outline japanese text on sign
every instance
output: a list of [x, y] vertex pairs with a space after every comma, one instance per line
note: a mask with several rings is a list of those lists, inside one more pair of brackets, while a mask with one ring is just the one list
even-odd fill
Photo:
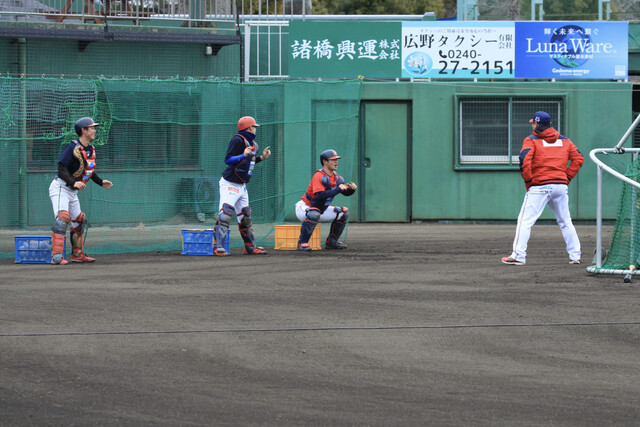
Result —
[[482, 23], [460, 23], [444, 25], [427, 25], [411, 22], [404, 22], [402, 29], [402, 77], [435, 78], [514, 78], [515, 38], [515, 26], [511, 23], [500, 23], [492, 22], [490, 27]]
[[396, 60], [400, 58], [400, 39], [390, 40], [385, 39], [379, 40], [372, 39], [354, 42], [350, 40], [342, 40], [334, 46], [330, 43], [328, 39], [312, 41], [304, 39], [300, 41], [295, 39], [291, 47], [291, 54], [294, 59], [325, 59], [329, 60], [333, 58], [338, 60], [353, 59], [389, 60]]

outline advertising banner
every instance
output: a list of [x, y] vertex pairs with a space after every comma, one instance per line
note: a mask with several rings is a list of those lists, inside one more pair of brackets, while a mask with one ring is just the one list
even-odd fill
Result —
[[576, 22], [544, 21], [540, 22], [516, 22], [516, 78], [616, 79], [628, 78], [628, 22], [604, 22], [598, 21]]
[[514, 78], [515, 27], [513, 22], [479, 22], [402, 22], [402, 77], [425, 78]]
[[289, 28], [289, 75], [294, 77], [355, 78], [362, 76], [373, 78], [396, 78], [400, 76], [401, 61], [400, 57], [401, 51], [400, 40], [401, 22], [315, 22], [291, 21]]
[[393, 22], [365, 22], [351, 21], [329, 22], [291, 21], [289, 29], [289, 73], [290, 77], [355, 78], [362, 76], [369, 78], [497, 79], [529, 78], [536, 79], [628, 79], [628, 22], [583, 22], [539, 21], [521, 22], [487, 21], [449, 22], [417, 21]]

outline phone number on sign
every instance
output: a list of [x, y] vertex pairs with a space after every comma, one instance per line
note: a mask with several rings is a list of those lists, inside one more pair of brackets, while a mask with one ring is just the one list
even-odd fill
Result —
[[442, 60], [438, 62], [440, 66], [439, 74], [452, 75], [458, 73], [462, 74], [481, 75], [500, 75], [504, 73], [511, 76], [513, 73], [513, 61], [503, 61], [499, 60], [491, 61], [482, 61], [473, 60], [469, 62], [465, 61], [460, 67], [462, 61], [454, 60], [444, 61]]

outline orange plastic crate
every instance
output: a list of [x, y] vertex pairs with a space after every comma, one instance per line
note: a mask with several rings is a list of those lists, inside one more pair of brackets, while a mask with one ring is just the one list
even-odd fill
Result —
[[[301, 224], [293, 225], [286, 224], [288, 225], [275, 225], [275, 250], [296, 250], [300, 232]], [[321, 226], [319, 223], [315, 228], [313, 233], [309, 242], [312, 250], [321, 250]]]

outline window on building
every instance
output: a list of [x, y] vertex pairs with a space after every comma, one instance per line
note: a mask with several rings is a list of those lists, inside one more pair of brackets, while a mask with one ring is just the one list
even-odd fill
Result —
[[546, 111], [551, 115], [553, 126], [560, 131], [563, 120], [562, 112], [564, 102], [563, 98], [487, 97], [459, 97], [458, 102], [458, 128], [457, 167], [463, 168], [483, 166], [514, 167], [519, 166], [519, 154], [523, 139], [531, 133], [530, 119], [536, 111]]

